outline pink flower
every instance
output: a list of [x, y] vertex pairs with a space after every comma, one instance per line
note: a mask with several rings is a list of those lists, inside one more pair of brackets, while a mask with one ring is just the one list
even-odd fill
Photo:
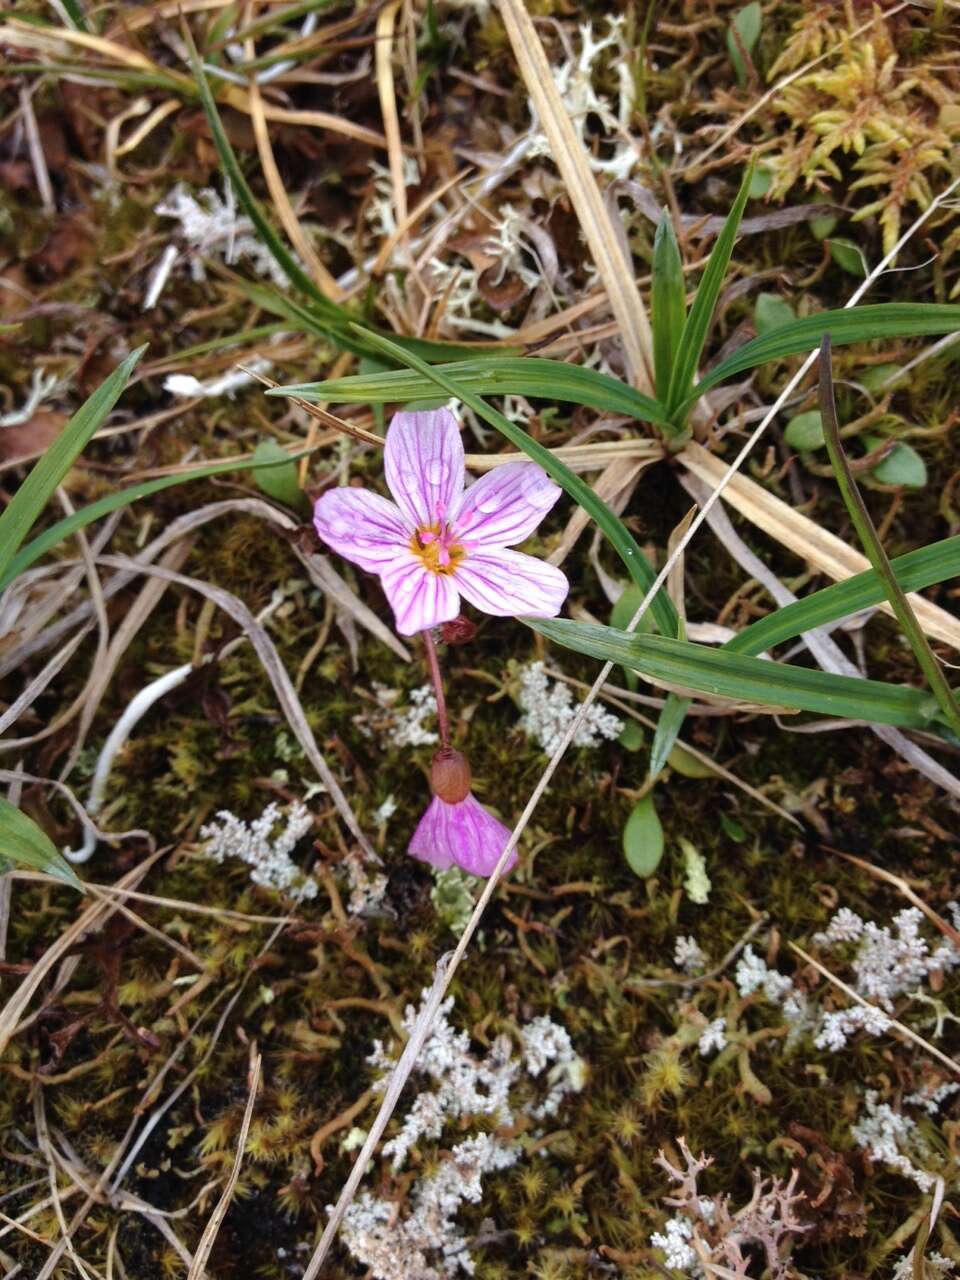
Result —
[[[455, 803], [449, 803], [435, 795], [420, 821], [408, 847], [410, 855], [444, 870], [455, 864], [465, 871], [476, 876], [488, 877], [496, 865], [510, 836], [510, 830], [483, 807], [469, 792], [464, 799]], [[509, 872], [517, 863], [516, 851], [511, 854], [504, 870]]]
[[385, 445], [385, 475], [394, 503], [365, 488], [341, 487], [323, 494], [314, 505], [316, 533], [334, 550], [363, 569], [379, 575], [401, 634], [408, 635], [448, 622], [459, 614], [461, 595], [480, 610], [498, 616], [556, 616], [570, 588], [562, 571], [508, 547], [529, 537], [559, 497], [561, 490], [534, 462], [510, 463], [498, 466], [465, 489], [464, 452], [456, 419], [447, 408], [433, 411], [396, 413], [388, 430]]
[[[434, 797], [420, 821], [408, 847], [411, 855], [442, 870], [455, 865], [473, 875], [488, 877], [497, 864], [512, 832], [478, 803], [470, 791], [471, 771], [466, 756], [445, 746], [435, 755], [431, 765], [430, 782]], [[504, 869], [504, 874], [516, 865], [518, 855], [513, 850]]]

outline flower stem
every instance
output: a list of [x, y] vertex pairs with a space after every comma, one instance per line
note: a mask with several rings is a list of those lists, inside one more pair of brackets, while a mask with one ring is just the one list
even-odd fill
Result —
[[449, 749], [450, 745], [449, 723], [443, 683], [436, 646], [429, 630], [424, 630], [422, 633], [428, 668], [436, 697], [438, 726], [441, 744], [444, 749]]

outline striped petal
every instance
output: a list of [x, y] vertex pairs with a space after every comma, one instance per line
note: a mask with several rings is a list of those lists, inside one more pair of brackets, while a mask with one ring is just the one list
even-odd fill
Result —
[[401, 512], [416, 527], [428, 527], [440, 520], [448, 519], [459, 499], [464, 483], [464, 452], [456, 419], [449, 409], [419, 412], [400, 412], [395, 415], [387, 432], [384, 455], [387, 484]]
[[473, 545], [498, 547], [511, 546], [524, 540], [531, 535], [557, 500], [563, 490], [535, 463], [516, 462], [497, 466], [464, 491], [456, 515], [451, 519], [457, 539]]
[[459, 593], [451, 575], [436, 573], [428, 569], [418, 557], [410, 553], [384, 567], [380, 566], [383, 589], [394, 612], [397, 631], [404, 636], [437, 626], [456, 617], [460, 609]]
[[525, 554], [511, 550], [488, 548], [469, 552], [457, 566], [454, 576], [458, 589], [465, 599], [482, 611], [495, 616], [551, 617], [558, 614], [569, 591], [568, 580], [559, 569]]
[[336, 552], [362, 568], [374, 572], [381, 572], [387, 562], [404, 553], [408, 555], [413, 531], [404, 520], [398, 506], [370, 490], [346, 487], [330, 490], [317, 499], [314, 508], [314, 524], [319, 537]]
[[[510, 830], [483, 807], [471, 793], [462, 801], [451, 805], [435, 796], [420, 822], [407, 849], [411, 855], [440, 869], [445, 869], [455, 864], [472, 875], [487, 877], [492, 873], [510, 836]], [[517, 855], [513, 850], [504, 870], [509, 871], [516, 865]]]

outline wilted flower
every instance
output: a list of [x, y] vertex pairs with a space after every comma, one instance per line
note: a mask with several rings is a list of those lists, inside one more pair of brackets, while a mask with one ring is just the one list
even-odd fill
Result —
[[[455, 865], [471, 874], [486, 877], [493, 871], [511, 834], [509, 829], [482, 806], [470, 792], [471, 773], [467, 760], [461, 753], [445, 748], [436, 754], [432, 763], [430, 781], [434, 797], [420, 821], [408, 847], [411, 855], [442, 870]], [[510, 871], [516, 863], [518, 855], [513, 851], [503, 871]]]
[[314, 523], [319, 536], [334, 550], [363, 569], [379, 575], [401, 634], [408, 635], [449, 622], [459, 614], [461, 595], [481, 611], [498, 616], [556, 616], [568, 592], [567, 579], [559, 569], [508, 548], [529, 537], [559, 497], [561, 490], [535, 463], [521, 462], [500, 465], [465, 489], [464, 452], [456, 419], [448, 409], [423, 412], [400, 412], [393, 417], [385, 442], [385, 475], [394, 503], [365, 488], [341, 487], [323, 494], [314, 505]]

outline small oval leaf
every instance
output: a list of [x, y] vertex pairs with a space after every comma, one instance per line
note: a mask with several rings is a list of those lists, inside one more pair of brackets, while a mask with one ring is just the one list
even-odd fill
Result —
[[625, 825], [622, 838], [623, 848], [627, 863], [637, 876], [647, 877], [653, 874], [662, 859], [664, 848], [663, 830], [654, 803], [652, 793], [647, 793], [635, 806]]
[[792, 448], [802, 451], [809, 451], [818, 449], [823, 447], [825, 443], [820, 412], [816, 409], [797, 415], [790, 420], [785, 429], [784, 436], [786, 443]]
[[774, 294], [760, 294], [756, 299], [754, 307], [754, 321], [758, 336], [761, 336], [793, 323], [796, 318], [792, 309], [786, 301]]
[[257, 444], [252, 460], [262, 466], [254, 473], [257, 487], [270, 498], [292, 509], [303, 506], [304, 496], [298, 481], [297, 467], [283, 448], [274, 439], [266, 439]]

